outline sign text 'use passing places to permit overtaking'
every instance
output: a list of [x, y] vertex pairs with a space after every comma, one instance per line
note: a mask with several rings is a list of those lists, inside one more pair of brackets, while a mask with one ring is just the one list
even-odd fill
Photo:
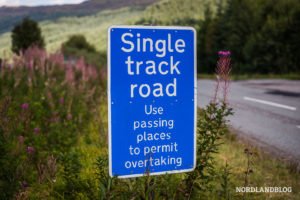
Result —
[[184, 27], [129, 26], [113, 26], [108, 29], [108, 96], [109, 118], [109, 167], [110, 175], [123, 178], [141, 176], [147, 174], [153, 175], [155, 174], [174, 173], [190, 171], [194, 169], [196, 160], [196, 99], [196, 51], [195, 47], [196, 39], [194, 28]]

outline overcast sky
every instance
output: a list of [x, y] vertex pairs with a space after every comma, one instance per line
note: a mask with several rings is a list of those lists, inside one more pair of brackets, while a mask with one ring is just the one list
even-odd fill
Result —
[[73, 4], [80, 3], [86, 0], [0, 0], [0, 6], [22, 6], [20, 5], [29, 6], [46, 5], [66, 4]]

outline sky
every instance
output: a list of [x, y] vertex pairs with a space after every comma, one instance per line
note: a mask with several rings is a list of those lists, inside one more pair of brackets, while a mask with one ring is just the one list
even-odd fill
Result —
[[31, 6], [46, 5], [50, 5], [67, 4], [73, 4], [80, 3], [86, 0], [0, 0], [0, 6]]

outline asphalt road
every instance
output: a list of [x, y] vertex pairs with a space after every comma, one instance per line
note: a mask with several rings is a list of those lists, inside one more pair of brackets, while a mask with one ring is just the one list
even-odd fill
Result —
[[[229, 90], [228, 99], [229, 105], [233, 107], [235, 114], [230, 118], [230, 124], [240, 136], [244, 137], [256, 146], [263, 147], [271, 153], [286, 159], [296, 161], [300, 163], [300, 81], [274, 80], [251, 80], [247, 81], [237, 81], [231, 82]], [[212, 98], [215, 88], [215, 81], [211, 80], [198, 80], [198, 98], [197, 102], [199, 107], [203, 107], [209, 103]]]

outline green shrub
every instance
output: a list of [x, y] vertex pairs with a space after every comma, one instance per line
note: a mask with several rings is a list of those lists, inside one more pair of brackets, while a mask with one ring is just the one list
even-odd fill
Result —
[[102, 67], [106, 65], [106, 53], [96, 51], [94, 46], [89, 43], [83, 35], [72, 35], [66, 42], [62, 44], [62, 51], [66, 58], [66, 59], [70, 60], [70, 61], [79, 59], [79, 58], [83, 57], [87, 63], [97, 67], [100, 68], [104, 68]]
[[[85, 37], [86, 36], [80, 35], [74, 35], [70, 37], [67, 42], [63, 43], [62, 48], [64, 49], [70, 49], [85, 50], [89, 52], [94, 52], [96, 51], [94, 47], [90, 44], [87, 41]], [[67, 50], [63, 51], [65, 52]]]

